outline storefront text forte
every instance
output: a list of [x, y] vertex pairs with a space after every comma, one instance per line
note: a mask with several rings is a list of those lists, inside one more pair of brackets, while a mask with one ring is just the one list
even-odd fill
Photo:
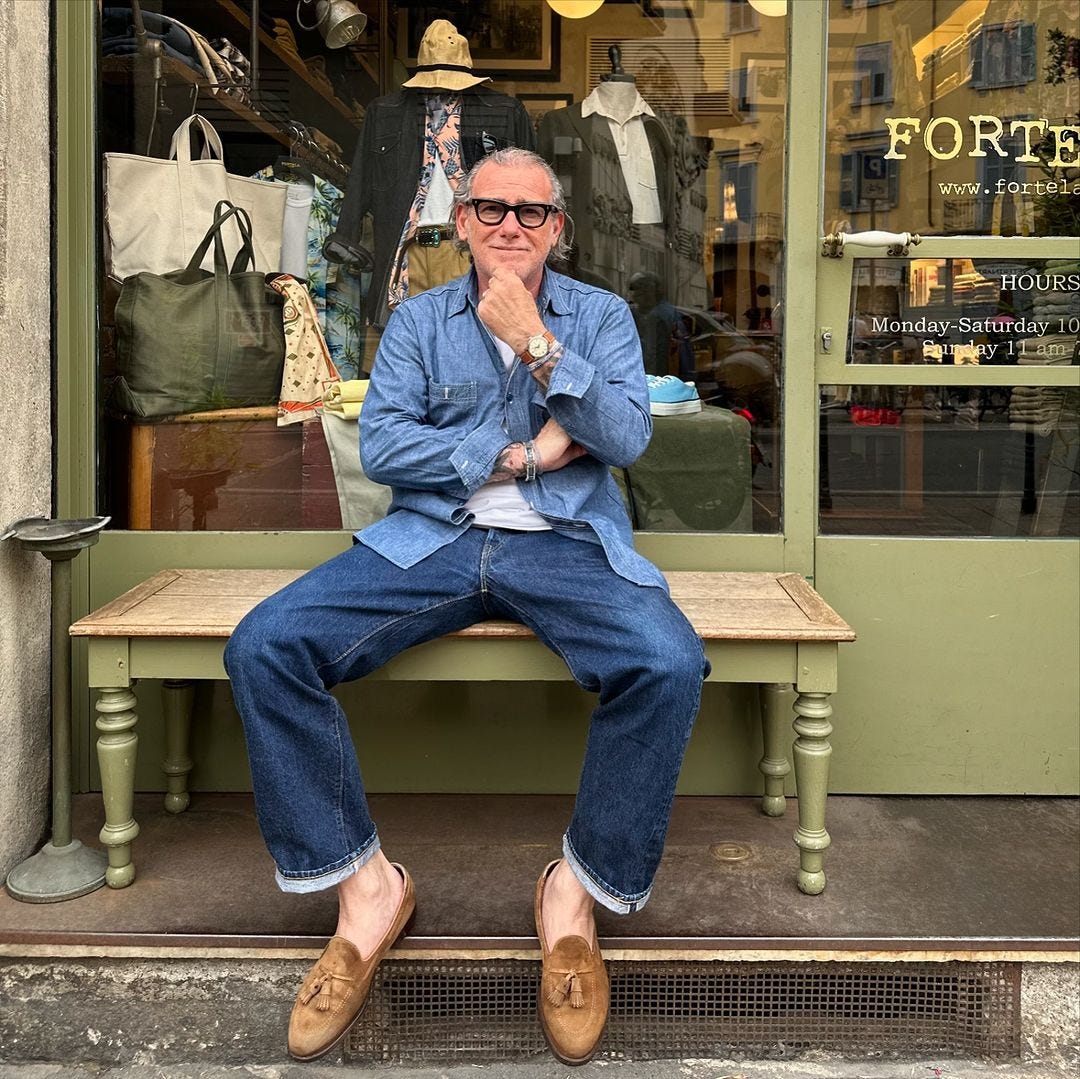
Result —
[[[986, 145], [990, 146], [1001, 159], [1013, 156], [1003, 149], [999, 141], [1008, 122], [1010, 136], [1023, 131], [1025, 152], [1014, 156], [1017, 162], [1035, 164], [1041, 160], [1032, 152], [1033, 132], [1047, 133], [1052, 136], [1053, 157], [1046, 163], [1051, 167], [1063, 167], [1080, 162], [1080, 129], [1075, 125], [1053, 125], [1046, 119], [1007, 120], [992, 115], [969, 115], [967, 119], [973, 144], [966, 157], [987, 157]], [[930, 120], [924, 130], [918, 117], [886, 117], [885, 121], [890, 135], [889, 149], [884, 158], [906, 160], [908, 154], [899, 152], [898, 144], [910, 145], [914, 134], [922, 133], [922, 142], [928, 153], [937, 160], [951, 160], [959, 156], [967, 141], [967, 134], [960, 121], [952, 117], [939, 116]], [[937, 135], [944, 145], [940, 150], [935, 144]]]

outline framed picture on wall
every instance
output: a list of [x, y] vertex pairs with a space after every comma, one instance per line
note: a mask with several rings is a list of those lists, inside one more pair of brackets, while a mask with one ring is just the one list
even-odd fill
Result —
[[569, 106], [574, 102], [573, 93], [526, 93], [517, 95], [519, 100], [525, 108], [532, 120], [534, 128], [538, 128], [542, 119], [548, 112]]
[[474, 69], [495, 79], [542, 81], [557, 80], [560, 76], [560, 19], [544, 0], [447, 0], [438, 4], [398, 4], [398, 49], [405, 48], [405, 65], [411, 69], [417, 65], [420, 42], [428, 25], [436, 19], [448, 19], [468, 41]]
[[746, 64], [746, 97], [754, 111], [781, 110], [785, 108], [787, 100], [787, 67], [785, 58], [776, 56], [749, 56], [745, 58]]

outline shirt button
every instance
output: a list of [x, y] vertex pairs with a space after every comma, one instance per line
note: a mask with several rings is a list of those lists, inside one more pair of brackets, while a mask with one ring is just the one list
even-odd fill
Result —
[[513, 395], [509, 392], [506, 397], [507, 402], [509, 403], [513, 401]]

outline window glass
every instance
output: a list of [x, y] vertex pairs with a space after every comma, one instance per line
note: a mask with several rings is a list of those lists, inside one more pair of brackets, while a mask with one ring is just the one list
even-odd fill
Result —
[[[627, 300], [641, 340], [644, 368], [681, 407], [655, 409], [655, 437], [641, 460], [615, 476], [637, 529], [777, 532], [781, 525], [780, 478], [783, 168], [787, 89], [787, 19], [742, 0], [609, 0], [587, 18], [562, 17], [546, 0], [484, 0], [438, 4], [295, 0], [118, 0], [101, 5], [100, 67], [105, 281], [102, 290], [99, 408], [102, 509], [128, 528], [190, 530], [359, 528], [385, 513], [390, 493], [362, 476], [357, 453], [359, 399], [387, 319], [402, 300], [468, 270], [468, 260], [454, 249], [449, 197], [461, 171], [491, 149], [523, 144], [542, 153], [562, 181], [573, 229], [568, 257], [555, 268]], [[480, 88], [443, 85], [402, 88], [417, 69], [423, 32], [435, 19], [449, 19], [466, 39]], [[889, 91], [888, 48], [866, 55], [867, 103]], [[439, 142], [431, 125], [440, 108], [457, 115], [460, 137]], [[475, 102], [486, 94], [482, 124]]]
[[1077, 365], [1080, 348], [1080, 259], [946, 258], [904, 260], [861, 258], [854, 260], [850, 309], [852, 313], [847, 359], [849, 363], [892, 364], [1055, 366]]
[[1080, 389], [1057, 387], [1003, 386], [830, 386], [821, 387], [820, 440], [820, 531], [830, 535], [865, 534], [936, 536], [1014, 536], [1069, 537], [1080, 535]]
[[824, 223], [826, 233], [881, 229], [925, 235], [1080, 236], [1080, 80], [1080, 4], [1065, 0], [832, 0], [829, 11], [827, 160]]

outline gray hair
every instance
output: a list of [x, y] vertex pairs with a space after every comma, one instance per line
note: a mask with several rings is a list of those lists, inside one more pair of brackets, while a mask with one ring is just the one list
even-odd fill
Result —
[[[467, 206], [473, 196], [472, 191], [476, 176], [481, 168], [489, 164], [504, 166], [531, 166], [540, 168], [548, 179], [551, 189], [551, 203], [566, 215], [565, 198], [561, 182], [547, 161], [535, 152], [517, 147], [509, 147], [492, 152], [476, 162], [460, 182], [453, 196], [454, 206]], [[567, 240], [565, 226], [548, 255], [549, 260], [563, 260], [568, 257], [571, 243]], [[468, 243], [459, 238], [454, 241], [457, 249], [463, 253], [468, 252]]]

